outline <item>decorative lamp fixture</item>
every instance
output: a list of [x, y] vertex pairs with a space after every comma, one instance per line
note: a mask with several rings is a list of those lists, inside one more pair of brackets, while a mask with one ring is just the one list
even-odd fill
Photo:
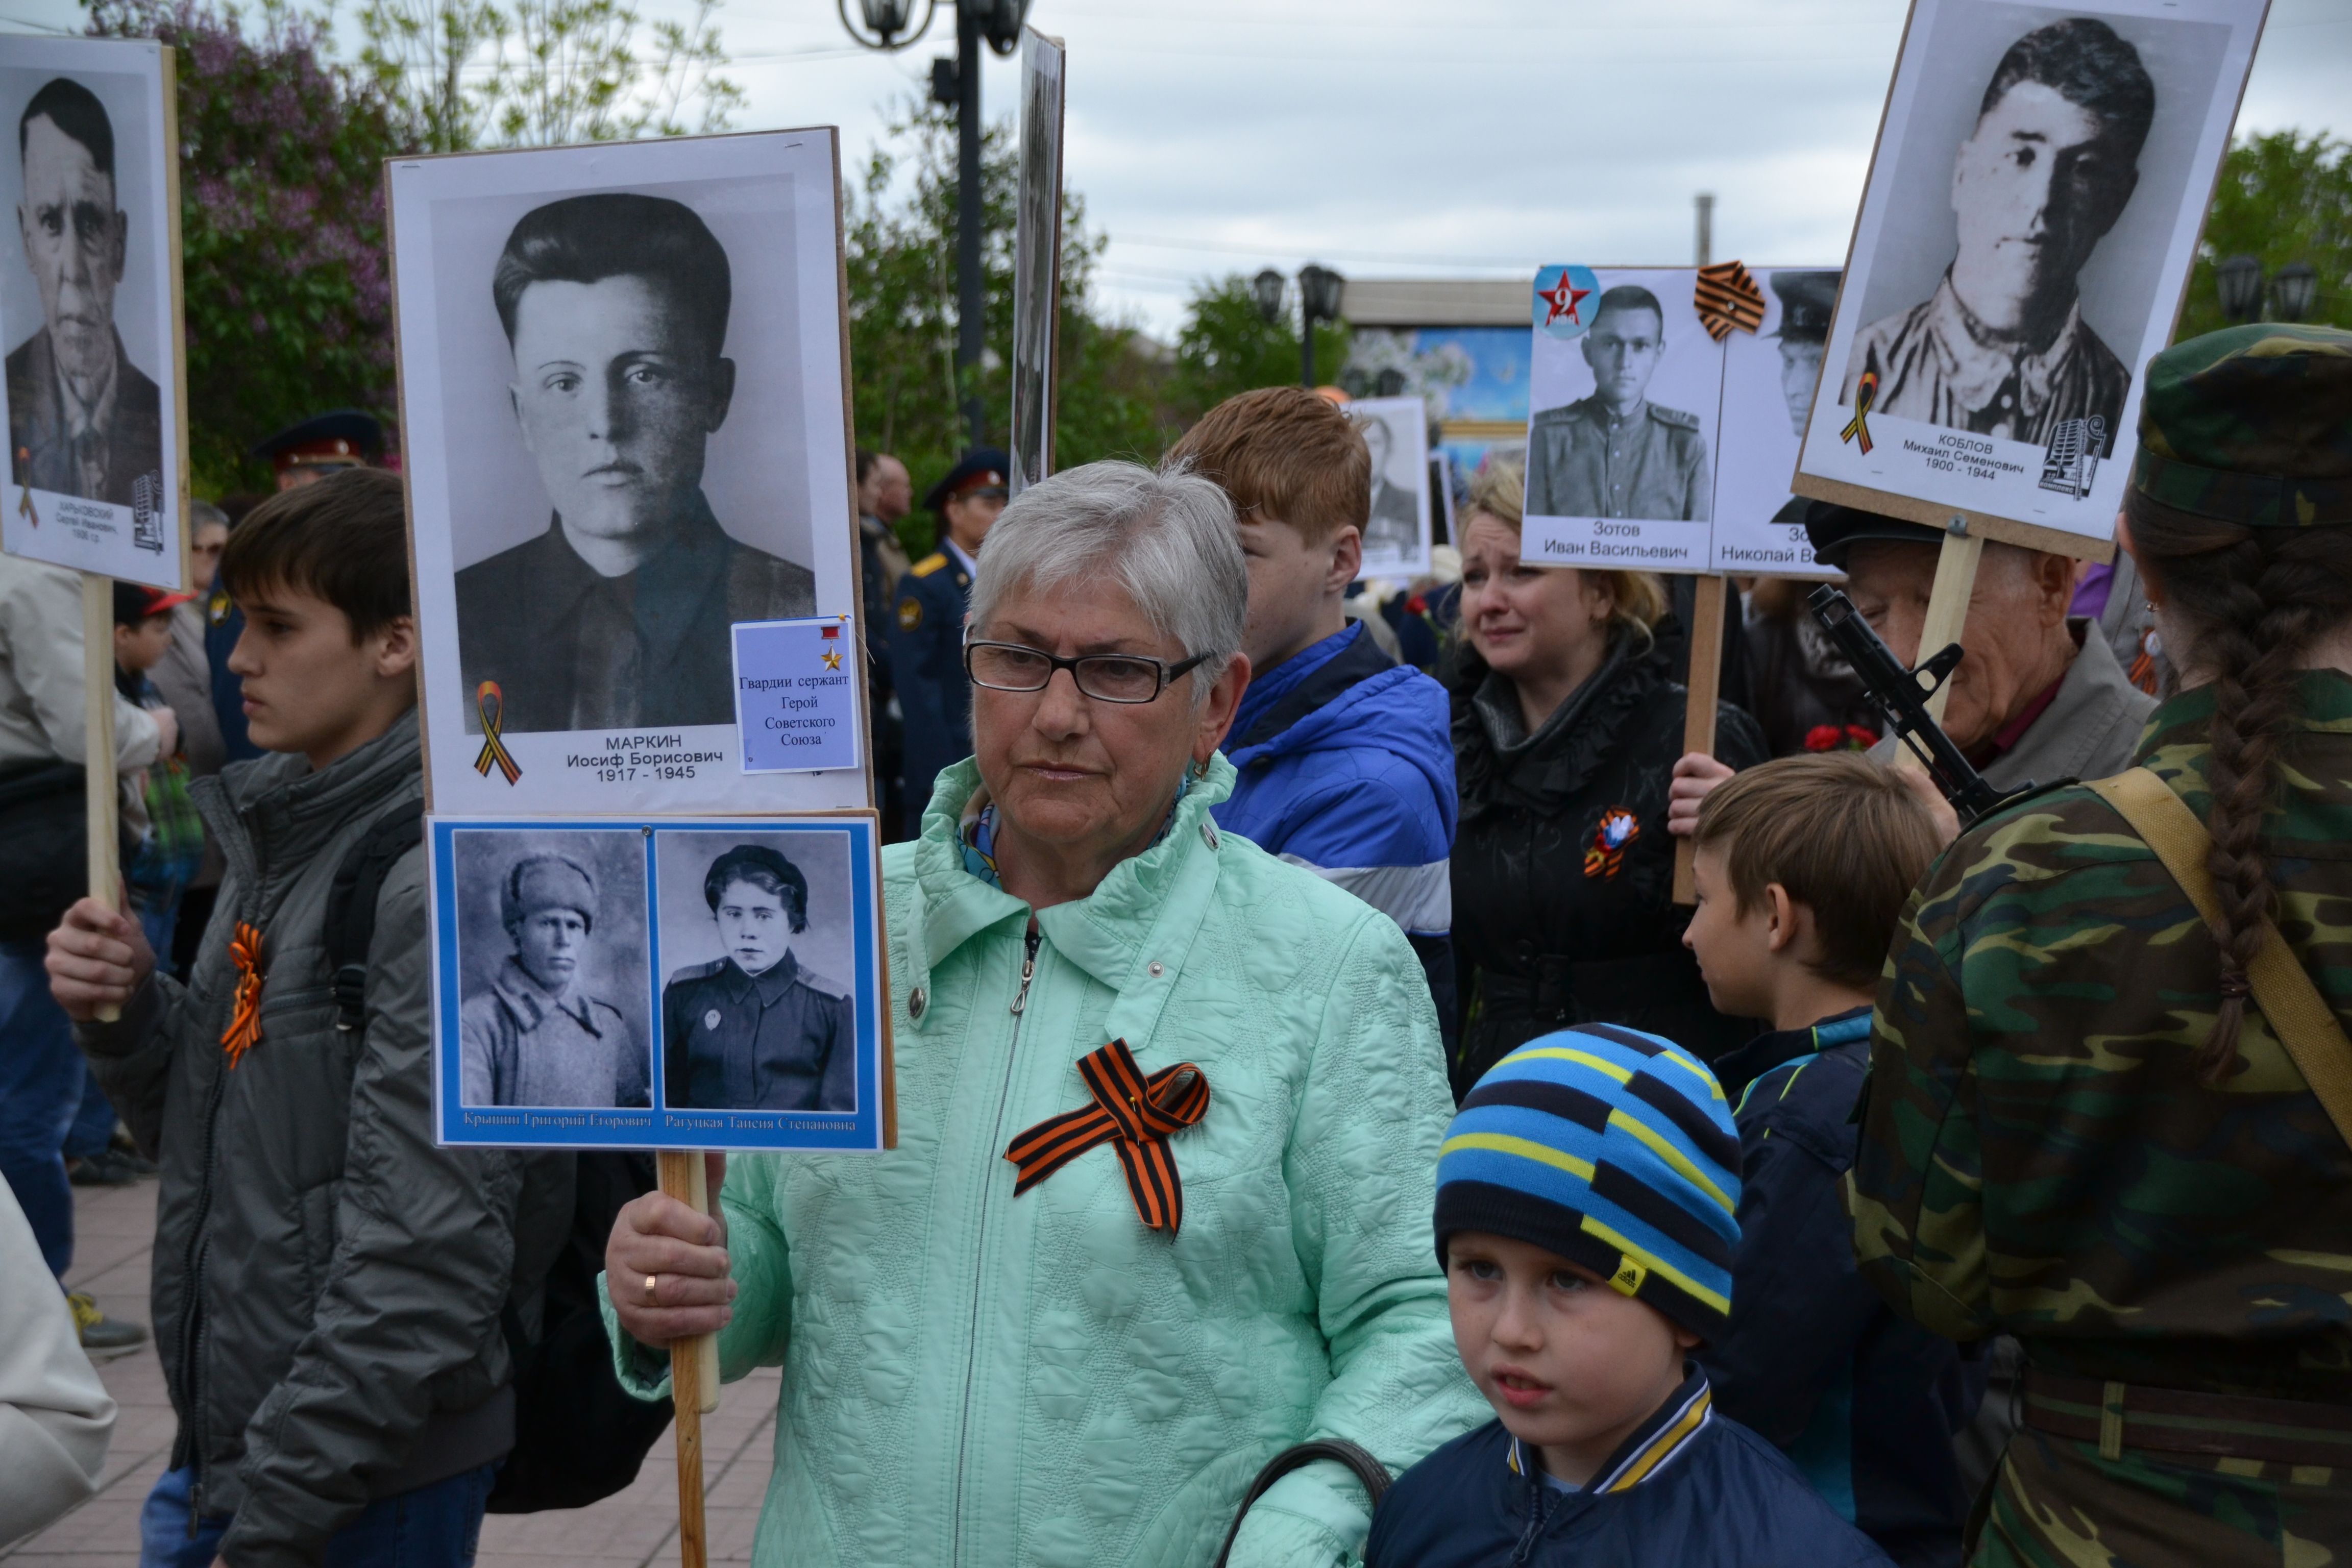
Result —
[[914, 11], [914, 0], [857, 0], [863, 30], [849, 18], [848, 0], [835, 0], [844, 27], [861, 47], [893, 53], [915, 43], [927, 32], [935, 14], [938, 0], [925, 0], [920, 25], [908, 26]]
[[1310, 262], [1299, 274], [1304, 306], [1310, 319], [1335, 321], [1339, 319], [1345, 279], [1339, 273]]
[[2221, 262], [2217, 268], [2217, 281], [2221, 307], [2225, 317], [2234, 322], [2250, 322], [2259, 318], [2263, 289], [2263, 270], [2259, 260], [2251, 255], [2238, 255]]
[[1263, 319], [1270, 323], [1276, 321], [1282, 313], [1286, 281], [1283, 274], [1269, 267], [1258, 273], [1252, 281], [1252, 290], [1256, 307]]
[[1009, 57], [1017, 49], [1029, 0], [959, 0], [972, 6], [982, 36], [992, 50], [1001, 57]]
[[2294, 262], [2282, 268], [2271, 279], [2272, 294], [2279, 319], [2291, 322], [2301, 321], [2309, 316], [2316, 300], [2318, 279], [2316, 268], [2309, 262]]
[[1385, 399], [1402, 395], [1406, 391], [1407, 378], [1402, 370], [1394, 366], [1391, 366], [1381, 371], [1375, 380], [1374, 388], [1376, 395]]

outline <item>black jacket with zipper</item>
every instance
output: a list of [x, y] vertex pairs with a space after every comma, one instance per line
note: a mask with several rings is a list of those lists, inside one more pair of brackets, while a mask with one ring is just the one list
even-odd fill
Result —
[[[1451, 864], [1458, 974], [1467, 1010], [1453, 1069], [1457, 1100], [1500, 1058], [1532, 1037], [1578, 1023], [1604, 1022], [1653, 1031], [1707, 1058], [1748, 1039], [1754, 1026], [1714, 1012], [1693, 956], [1680, 944], [1690, 912], [1671, 903], [1675, 842], [1666, 829], [1667, 794], [1684, 736], [1686, 689], [1671, 679], [1671, 648], [1635, 649], [1621, 636], [1601, 667], [1528, 737], [1512, 682], [1489, 668], [1464, 639], [1447, 672], [1461, 811]], [[1718, 705], [1716, 757], [1739, 770], [1767, 756], [1757, 725], [1741, 709]], [[1635, 831], [1614, 856], [1589, 856], [1606, 817], [1620, 809], [1632, 816]]]
[[[152, 1291], [157, 1346], [180, 1426], [172, 1463], [196, 1466], [199, 1510], [236, 1515], [221, 1549], [231, 1568], [317, 1563], [329, 1538], [373, 1501], [498, 1459], [512, 1445], [513, 1408], [501, 1309], [541, 1278], [570, 1222], [569, 1161], [434, 1147], [428, 929], [424, 855], [414, 850], [394, 864], [379, 895], [361, 1028], [339, 1030], [323, 928], [331, 885], [343, 858], [378, 819], [421, 795], [419, 731], [413, 713], [383, 735], [316, 773], [299, 756], [272, 754], [198, 782], [193, 791], [228, 868], [189, 981], [151, 977], [112, 1025], [82, 1025], [76, 1031], [104, 1088], [161, 1172]], [[239, 974], [229, 948], [240, 922], [260, 931], [259, 1037], [232, 1068], [224, 1048]]]

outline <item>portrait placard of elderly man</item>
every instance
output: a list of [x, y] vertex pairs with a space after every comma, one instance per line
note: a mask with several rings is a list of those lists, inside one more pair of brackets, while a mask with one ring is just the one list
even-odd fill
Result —
[[[1455, 1357], [1430, 1226], [1435, 1158], [1452, 1109], [1427, 984], [1393, 920], [1214, 825], [1235, 773], [1218, 750], [1251, 673], [1241, 648], [1249, 585], [1231, 503], [1209, 479], [1104, 461], [1043, 479], [1005, 509], [980, 558], [964, 648], [977, 755], [945, 772], [918, 839], [882, 851], [900, 1142], [895, 1151], [856, 1161], [786, 1155], [711, 1165], [720, 1219], [653, 1194], [622, 1211], [608, 1243], [606, 1280], [617, 1371], [639, 1398], [666, 1392], [670, 1340], [716, 1331], [725, 1377], [781, 1363], [785, 1420], [753, 1555], [758, 1564], [1053, 1563], [1096, 1567], [1210, 1562], [1255, 1472], [1310, 1433], [1345, 1435], [1398, 1470], [1487, 1415]], [[1326, 1461], [1282, 1479], [1251, 1511], [1230, 1560], [1238, 1568], [1339, 1563], [1360, 1550], [1370, 1520], [1360, 1483]]]
[[130, 362], [115, 324], [115, 300], [126, 270], [130, 219], [118, 205], [113, 128], [103, 104], [85, 85], [60, 76], [37, 89], [19, 117], [19, 143], [25, 191], [17, 213], [26, 258], [41, 301], [44, 324], [6, 355], [5, 367], [13, 479], [17, 485], [120, 506], [139, 505], [138, 482], [147, 479], [150, 498], [161, 498], [163, 434], [160, 388]]
[[2131, 372], [2083, 320], [2076, 276], [2123, 214], [2138, 183], [2138, 159], [2155, 114], [2157, 91], [2134, 47], [2096, 18], [2074, 17], [2051, 23], [2019, 38], [2002, 56], [1987, 87], [1971, 132], [1958, 149], [1951, 173], [1950, 203], [1958, 223], [1955, 258], [1927, 300], [1870, 323], [1855, 335], [1839, 401], [1851, 407], [1864, 374], [1876, 374], [1874, 411], [2020, 442], [2045, 446], [2062, 421], [2095, 416], [2111, 442], [2119, 427]]
[[596, 931], [599, 900], [595, 878], [586, 867], [564, 854], [541, 852], [519, 857], [499, 881], [499, 915], [513, 949], [487, 986], [463, 1002], [460, 1025], [461, 1105], [612, 1108], [649, 1106], [650, 1054], [621, 1010], [590, 992], [580, 976], [583, 958]]
[[490, 288], [512, 356], [511, 407], [554, 510], [545, 532], [457, 573], [459, 654], [470, 721], [484, 681], [499, 686], [502, 731], [519, 732], [733, 722], [731, 624], [814, 615], [814, 577], [808, 568], [746, 545], [724, 532], [702, 491], [707, 442], [728, 417], [737, 367], [725, 353], [732, 281], [728, 254], [693, 209], [663, 196], [613, 193], [570, 197], [530, 211], [510, 232]]

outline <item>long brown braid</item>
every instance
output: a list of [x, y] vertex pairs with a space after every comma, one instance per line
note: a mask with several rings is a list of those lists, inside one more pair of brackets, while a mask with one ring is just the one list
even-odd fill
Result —
[[2262, 841], [2263, 820], [2281, 790], [2283, 760], [2299, 711], [2296, 679], [2300, 661], [2315, 641], [2352, 618], [2352, 528], [2251, 528], [2175, 510], [2133, 491], [2126, 497], [2126, 516], [2143, 569], [2190, 637], [2191, 647], [2173, 653], [2176, 667], [2190, 667], [2212, 676], [2215, 698], [2207, 778], [2213, 800], [2207, 826], [2215, 846], [2210, 862], [2221, 910], [2221, 1005], [2197, 1065], [2206, 1083], [2220, 1084], [2231, 1071], [2249, 992], [2247, 975], [2276, 900]]

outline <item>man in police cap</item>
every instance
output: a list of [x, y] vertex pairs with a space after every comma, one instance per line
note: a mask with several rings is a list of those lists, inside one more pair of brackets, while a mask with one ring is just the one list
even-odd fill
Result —
[[925, 498], [924, 504], [940, 518], [940, 549], [914, 564], [900, 584], [890, 654], [904, 720], [903, 761], [907, 811], [917, 821], [929, 803], [938, 773], [971, 753], [969, 690], [962, 662], [963, 626], [978, 550], [1006, 502], [1009, 459], [998, 447], [972, 449]]
[[272, 464], [277, 490], [283, 491], [314, 483], [349, 468], [371, 466], [381, 457], [384, 445], [383, 427], [375, 417], [358, 410], [346, 408], [316, 416], [282, 429], [252, 447], [253, 458]]
[[1571, 404], [1538, 412], [1529, 431], [1526, 511], [1534, 516], [1706, 521], [1710, 518], [1710, 464], [1696, 415], [1647, 402], [1645, 390], [1664, 351], [1664, 310], [1648, 289], [1628, 283], [1602, 292], [1580, 347], [1596, 380], [1593, 395]]
[[541, 852], [525, 855], [509, 868], [500, 886], [500, 913], [513, 950], [487, 989], [467, 999], [461, 1009], [461, 1104], [474, 1106], [644, 1107], [649, 1104], [650, 1058], [645, 1045], [619, 1010], [579, 984], [580, 962], [596, 927], [598, 898], [594, 879], [588, 868], [566, 855]]
[[760, 844], [737, 844], [713, 859], [703, 889], [726, 957], [677, 971], [666, 986], [663, 1001], [666, 1105], [703, 1109], [847, 1111], [856, 1110], [856, 1073], [855, 1022], [846, 987], [803, 965], [789, 941], [806, 930], [808, 889], [804, 874], [778, 850]]

